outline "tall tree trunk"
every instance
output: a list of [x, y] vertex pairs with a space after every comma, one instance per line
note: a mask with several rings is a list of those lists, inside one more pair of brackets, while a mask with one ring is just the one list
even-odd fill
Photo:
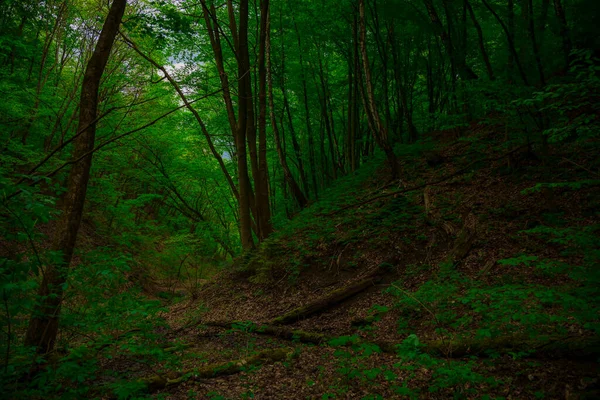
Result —
[[517, 66], [520, 75], [525, 85], [529, 86], [529, 82], [517, 53], [514, 42], [514, 35], [505, 24], [497, 13], [491, 6], [487, 0], [482, 0], [482, 1], [486, 8], [490, 11], [501, 26], [505, 33], [507, 38], [509, 49]]
[[531, 43], [536, 64], [540, 78], [540, 82], [542, 86], [546, 86], [545, 77], [538, 44], [536, 39], [534, 17], [534, 13], [533, 4], [532, 0], [527, 0], [528, 4], [529, 11], [528, 18], [528, 32]]
[[215, 56], [215, 61], [219, 75], [223, 92], [223, 98], [225, 103], [228, 119], [232, 133], [234, 136], [237, 129], [237, 124], [232, 100], [228, 76], [225, 70], [223, 54], [220, 36], [220, 29], [216, 15], [215, 6], [211, 2], [210, 9], [206, 3], [206, 0], [201, 0], [204, 18], [207, 28], [212, 49]]
[[381, 120], [380, 116], [375, 103], [370, 66], [367, 52], [366, 43], [365, 9], [364, 0], [359, 0], [359, 22], [360, 36], [359, 34], [360, 49], [363, 62], [363, 67], [365, 78], [366, 104], [366, 112], [371, 115], [375, 130], [373, 133], [378, 144], [382, 149], [386, 155], [389, 166], [391, 171], [392, 179], [398, 179], [398, 162], [389, 139], [387, 131]]
[[475, 15], [471, 5], [469, 1], [465, 0], [465, 6], [466, 6], [473, 24], [477, 32], [478, 36], [478, 43], [486, 68], [488, 76], [491, 81], [495, 80], [492, 66], [487, 52], [485, 46], [482, 29]]
[[546, 29], [548, 14], [550, 4], [550, 0], [542, 0], [542, 6], [539, 19], [538, 26], [539, 35], [538, 36], [538, 47], [542, 49], [544, 42]]
[[82, 85], [78, 131], [83, 133], [74, 141], [73, 158], [82, 160], [74, 164], [69, 174], [66, 193], [62, 201], [63, 212], [57, 224], [53, 242], [53, 250], [61, 253], [60, 265], [47, 265], [39, 292], [40, 301], [34, 310], [26, 334], [25, 345], [36, 347], [38, 352], [45, 354], [53, 349], [57, 336], [59, 318], [65, 283], [72, 258], [83, 211], [92, 162], [92, 151], [94, 147], [98, 104], [98, 94], [101, 78], [109, 58], [126, 6], [126, 0], [114, 0], [104, 24], [93, 54], [88, 62]]
[[273, 131], [279, 160], [283, 170], [284, 178], [290, 189], [296, 201], [301, 209], [305, 207], [307, 203], [307, 199], [294, 178], [290, 170], [282, 144], [281, 137], [277, 124], [273, 94], [273, 89], [271, 67], [271, 49], [269, 24], [267, 21], [266, 52], [266, 73], [268, 84], [270, 116]]
[[508, 79], [510, 83], [513, 83], [512, 80], [515, 59], [514, 58], [515, 51], [510, 48], [510, 45], [514, 47], [515, 35], [515, 23], [514, 0], [508, 0], [507, 6], [508, 10], [507, 15], [508, 25], [505, 31], [507, 36], [507, 40], [509, 44], [508, 59], [507, 67], [508, 75]]
[[570, 33], [564, 9], [561, 0], [554, 0], [554, 5], [555, 13], [559, 22], [560, 29], [560, 33], [562, 40], [563, 53], [565, 61], [565, 70], [568, 70], [570, 63], [570, 56], [572, 45], [570, 37]]
[[337, 179], [337, 173], [338, 165], [336, 161], [336, 155], [334, 149], [333, 128], [332, 124], [333, 120], [330, 118], [329, 105], [329, 92], [325, 80], [320, 46], [317, 45], [319, 72], [319, 81], [322, 93], [321, 102], [322, 117], [325, 125], [325, 130], [327, 134], [328, 144], [328, 148], [331, 159], [333, 179]]
[[401, 72], [401, 64], [399, 58], [399, 47], [397, 43], [393, 24], [387, 28], [389, 29], [388, 34], [391, 45], [392, 60], [395, 67], [394, 70], [394, 75], [397, 87], [398, 99], [403, 116], [407, 124], [408, 132], [408, 142], [412, 143], [416, 141], [418, 137], [418, 131], [413, 121], [412, 110], [409, 103], [407, 93], [409, 84], [408, 79], [403, 79]]
[[297, 24], [294, 23], [297, 39], [299, 51], [299, 58], [301, 70], [301, 77], [303, 93], [303, 100], [305, 112], [306, 134], [308, 138], [309, 156], [309, 160], [311, 175], [311, 179], [313, 186], [313, 190], [315, 194], [315, 199], [318, 199], [318, 195], [319, 187], [317, 181], [315, 148], [313, 135], [309, 107], [307, 82], [303, 59], [303, 50], [300, 36]]
[[260, 22], [259, 45], [258, 68], [258, 91], [259, 107], [258, 130], [258, 182], [261, 184], [255, 188], [257, 208], [259, 216], [260, 232], [259, 241], [266, 239], [272, 233], [273, 229], [271, 219], [271, 213], [269, 197], [269, 181], [268, 166], [266, 152], [266, 111], [267, 107], [266, 56], [266, 50], [269, 22], [268, 22], [270, 10], [269, 5], [269, 0], [260, 0]]
[[[304, 194], [306, 198], [310, 198], [310, 189], [307, 178], [302, 151], [294, 125], [286, 87], [286, 62], [285, 41], [281, 40], [281, 77], [279, 81], [279, 84], [283, 97], [284, 106], [282, 110], [281, 123], [282, 129], [283, 131], [285, 115], [287, 115], [288, 124], [290, 129], [290, 134], [299, 172], [301, 182]], [[283, 11], [280, 10], [279, 19], [279, 25], [280, 35], [284, 36], [283, 19]], [[284, 154], [286, 154], [285, 141], [285, 134], [283, 134], [283, 146]], [[269, 36], [270, 41], [270, 30], [268, 30]], [[266, 59], [269, 63], [270, 59]]]
[[249, 70], [250, 70], [249, 60], [248, 37], [248, 0], [240, 0], [239, 9], [240, 16], [239, 21], [238, 52], [238, 131], [235, 138], [237, 157], [239, 188], [240, 230], [241, 240], [243, 249], [246, 250], [254, 247], [254, 241], [252, 235], [252, 220], [250, 206], [251, 202], [250, 198], [252, 190], [248, 173], [246, 145], [246, 135], [248, 129], [253, 129], [252, 124], [248, 124], [249, 120], [249, 114], [253, 112], [249, 107], [249, 101], [245, 101], [251, 96], [251, 91], [248, 90], [251, 85]]
[[[457, 53], [456, 49], [452, 40], [452, 32], [449, 25], [448, 32], [444, 27], [434, 6], [432, 0], [423, 0], [435, 31], [442, 41], [454, 70], [462, 79], [469, 80], [478, 79], [478, 77], [466, 63], [465, 57]], [[452, 20], [450, 11], [446, 0], [442, 1], [444, 9], [448, 17], [448, 24], [450, 24]]]

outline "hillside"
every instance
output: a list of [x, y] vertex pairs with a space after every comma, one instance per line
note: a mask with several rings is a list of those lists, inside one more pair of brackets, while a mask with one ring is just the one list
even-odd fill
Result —
[[[544, 163], [522, 146], [502, 153], [494, 138], [500, 127], [473, 124], [461, 139], [435, 148], [408, 147], [402, 163], [402, 183], [385, 183], [386, 172], [377, 161], [332, 188], [323, 199], [296, 217], [287, 231], [279, 232], [262, 247], [207, 283], [195, 301], [181, 303], [167, 314], [172, 330], [165, 333], [171, 341], [185, 344], [179, 369], [169, 371], [155, 389], [169, 398], [280, 398], [532, 398], [595, 398], [598, 394], [598, 270], [598, 208], [600, 199], [597, 182], [588, 180], [597, 162], [587, 148], [567, 146]], [[234, 375], [195, 378], [195, 370], [279, 348], [287, 352], [284, 360], [265, 360], [262, 368], [249, 365]], [[181, 382], [170, 381], [184, 372], [191, 371]], [[355, 289], [345, 297], [339, 297], [348, 288]]]

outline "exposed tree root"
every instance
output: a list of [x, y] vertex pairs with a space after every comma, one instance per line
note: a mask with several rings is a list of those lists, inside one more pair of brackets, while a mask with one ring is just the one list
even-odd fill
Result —
[[195, 369], [192, 369], [177, 373], [175, 376], [155, 375], [151, 377], [140, 380], [139, 382], [145, 385], [148, 392], [153, 392], [177, 385], [188, 380], [208, 379], [221, 376], [232, 375], [239, 373], [250, 366], [262, 365], [284, 360], [292, 357], [294, 350], [289, 348], [279, 348], [275, 349], [265, 350], [246, 358], [232, 361], [226, 363], [206, 365]]
[[331, 307], [340, 303], [372, 286], [380, 280], [383, 272], [382, 268], [378, 267], [362, 279], [342, 288], [337, 289], [311, 303], [305, 305], [294, 309], [274, 319], [269, 323], [272, 325], [286, 325], [300, 320], [312, 315], [322, 312]]

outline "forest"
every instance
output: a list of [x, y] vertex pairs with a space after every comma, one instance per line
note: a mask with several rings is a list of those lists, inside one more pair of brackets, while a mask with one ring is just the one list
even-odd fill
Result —
[[600, 0], [0, 0], [0, 399], [595, 399], [600, 393]]

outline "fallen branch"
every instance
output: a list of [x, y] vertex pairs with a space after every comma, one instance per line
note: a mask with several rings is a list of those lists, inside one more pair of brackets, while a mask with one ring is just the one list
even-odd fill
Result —
[[294, 355], [294, 350], [289, 348], [281, 348], [277, 349], [271, 349], [262, 351], [246, 358], [219, 364], [215, 363], [198, 368], [187, 370], [176, 374], [176, 376], [156, 375], [140, 380], [139, 383], [145, 385], [148, 392], [153, 392], [177, 385], [188, 380], [192, 380], [207, 379], [222, 376], [233, 375], [241, 372], [251, 366], [256, 366], [285, 360], [290, 358]]
[[374, 285], [381, 279], [382, 269], [379, 267], [360, 280], [342, 288], [337, 289], [318, 299], [306, 305], [294, 309], [272, 320], [269, 324], [276, 325], [284, 325], [292, 323], [321, 312], [332, 306], [336, 305]]

